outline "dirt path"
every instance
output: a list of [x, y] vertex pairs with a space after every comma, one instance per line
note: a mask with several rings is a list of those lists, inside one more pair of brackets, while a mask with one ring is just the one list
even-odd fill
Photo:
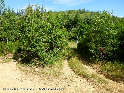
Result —
[[[5, 63], [0, 63], [0, 93], [108, 93], [106, 92], [101, 90], [99, 91], [90, 84], [87, 80], [76, 75], [75, 74], [69, 66], [67, 61], [64, 62], [63, 73], [63, 74], [58, 77], [60, 78], [53, 77], [55, 78], [48, 78], [50, 79], [40, 76], [42, 77], [36, 76], [38, 75], [25, 74], [16, 66], [16, 62], [12, 62], [14, 61], [12, 59], [11, 62]], [[16, 90], [12, 90], [15, 88], [16, 88]], [[53, 90], [48, 90], [50, 89], [55, 89]]]
[[[58, 78], [44, 79], [46, 78], [40, 78], [37, 76], [32, 76], [23, 74], [17, 67], [15, 62], [11, 61], [13, 62], [5, 63], [0, 64], [0, 93], [31, 93], [42, 93], [40, 92], [49, 93], [94, 93], [92, 92], [96, 93], [95, 87], [94, 89], [86, 80], [79, 77], [75, 75], [73, 71], [69, 68], [67, 61], [64, 62], [64, 66], [63, 71], [64, 73]], [[39, 88], [60, 88], [60, 90], [43, 90], [39, 90]], [[33, 88], [30, 90], [25, 90], [20, 88], [24, 88], [26, 89]], [[19, 88], [19, 90], [11, 90], [14, 88]], [[4, 87], [4, 91], [3, 89]]]

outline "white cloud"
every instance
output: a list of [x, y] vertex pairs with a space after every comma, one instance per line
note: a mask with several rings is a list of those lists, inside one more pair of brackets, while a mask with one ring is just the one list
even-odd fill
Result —
[[82, 3], [86, 3], [91, 1], [93, 0], [53, 0], [53, 3], [58, 4], [65, 5], [74, 6], [72, 5], [77, 5]]

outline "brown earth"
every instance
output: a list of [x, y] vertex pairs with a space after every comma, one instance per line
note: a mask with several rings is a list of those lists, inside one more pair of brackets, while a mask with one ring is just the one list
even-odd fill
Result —
[[[82, 78], [76, 75], [68, 65], [68, 62], [66, 61], [64, 62], [63, 67], [62, 74], [58, 77], [47, 78], [43, 76], [35, 75], [29, 73], [25, 74], [24, 72], [20, 70], [16, 64], [18, 63], [13, 60], [8, 60], [11, 62], [1, 63], [2, 62], [4, 58], [0, 58], [0, 93], [111, 93], [110, 91], [106, 91], [105, 89], [98, 90], [100, 89], [97, 88], [84, 78]], [[15, 88], [16, 88], [16, 90], [12, 90]], [[55, 90], [50, 90], [50, 89], [54, 89]]]

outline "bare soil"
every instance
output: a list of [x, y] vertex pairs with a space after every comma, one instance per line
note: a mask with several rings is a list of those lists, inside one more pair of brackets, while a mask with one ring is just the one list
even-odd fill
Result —
[[[1, 63], [4, 59], [5, 58], [0, 58], [0, 93], [112, 93], [109, 91], [104, 90], [106, 89], [102, 89], [100, 90], [90, 83], [87, 79], [77, 76], [68, 65], [68, 61], [67, 63], [66, 59], [63, 65], [63, 67], [62, 74], [58, 77], [54, 77], [50, 78], [42, 76], [30, 74], [30, 73], [25, 74], [24, 72], [20, 70], [16, 64], [18, 63], [13, 60], [9, 60], [11, 61], [6, 63]], [[15, 91], [14, 89], [15, 87]]]

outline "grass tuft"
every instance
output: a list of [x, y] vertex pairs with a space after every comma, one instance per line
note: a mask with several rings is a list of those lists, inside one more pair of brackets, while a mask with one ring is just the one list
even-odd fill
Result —
[[114, 81], [120, 82], [124, 82], [124, 64], [120, 63], [115, 61], [116, 62], [111, 62], [103, 63], [100, 68], [101, 72], [108, 78], [112, 79]]
[[83, 64], [82, 65], [82, 60], [81, 60], [77, 57], [76, 56], [74, 57], [69, 59], [69, 65], [73, 70], [74, 72], [80, 76], [88, 79], [96, 82], [97, 83], [102, 83], [100, 84], [105, 83], [107, 83], [107, 81], [103, 78], [100, 76], [98, 76], [100, 75], [95, 72], [89, 67]]

